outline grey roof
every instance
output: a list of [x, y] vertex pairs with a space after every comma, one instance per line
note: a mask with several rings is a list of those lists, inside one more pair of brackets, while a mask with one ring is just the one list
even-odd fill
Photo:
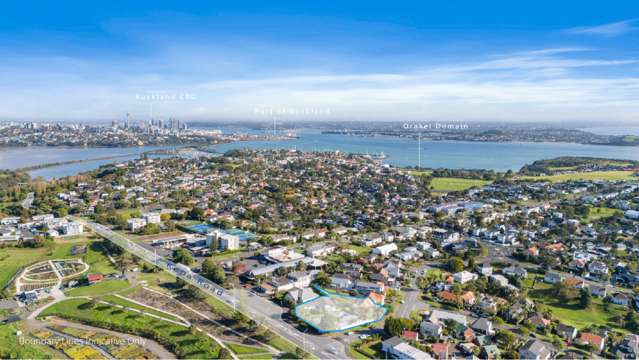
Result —
[[479, 318], [471, 324], [471, 328], [485, 332], [489, 330], [491, 326], [491, 322], [488, 319], [484, 318]]
[[571, 335], [571, 336], [575, 334], [576, 328], [571, 326], [560, 323], [559, 323], [556, 325], [556, 329], [559, 334], [563, 336]]
[[546, 343], [536, 339], [530, 339], [520, 348], [520, 352], [526, 350], [536, 355], [540, 358], [547, 358], [552, 352], [552, 348]]
[[386, 348], [391, 348], [396, 346], [404, 342], [400, 337], [396, 336], [393, 337], [388, 339], [384, 341], [383, 340], [382, 346]]

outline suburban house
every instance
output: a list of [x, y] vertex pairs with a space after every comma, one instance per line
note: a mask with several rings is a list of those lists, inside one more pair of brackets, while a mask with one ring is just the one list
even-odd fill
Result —
[[464, 270], [453, 275], [454, 280], [458, 283], [463, 284], [470, 281], [478, 279], [478, 275]]
[[330, 277], [332, 287], [338, 289], [342, 289], [347, 290], [352, 288], [353, 286], [353, 282], [350, 277], [346, 275], [338, 273]]
[[615, 293], [611, 298], [611, 302], [618, 305], [627, 306], [630, 302], [630, 298], [627, 294], [623, 293]]
[[548, 272], [544, 275], [544, 279], [543, 281], [550, 284], [554, 284], [560, 282], [564, 280], [564, 278], [563, 276], [556, 273]]
[[424, 320], [420, 324], [420, 333], [425, 337], [429, 337], [438, 338], [442, 335], [443, 331], [444, 325], [440, 323], [436, 323], [429, 321]]
[[433, 358], [430, 355], [410, 345], [400, 338], [398, 337], [393, 337], [382, 342], [382, 351], [394, 358], [398, 359], [417, 360], [429, 360]]
[[547, 360], [551, 358], [553, 352], [552, 347], [548, 344], [539, 340], [535, 339], [530, 339], [519, 349], [520, 359], [541, 360]]
[[478, 318], [477, 320], [472, 323], [470, 327], [475, 331], [487, 335], [493, 335], [495, 332], [493, 325], [491, 321], [485, 318]]
[[601, 351], [604, 349], [605, 343], [605, 338], [601, 336], [591, 333], [586, 332], [582, 332], [577, 340], [577, 343], [584, 345], [592, 345], [597, 351]]
[[387, 244], [379, 246], [373, 249], [373, 253], [376, 254], [383, 256], [387, 256], [389, 255], [393, 252], [398, 250], [397, 244], [393, 243], [389, 243], [391, 244]]
[[576, 337], [578, 332], [576, 328], [571, 326], [565, 325], [561, 323], [558, 323], [555, 328], [558, 335], [564, 339], [570, 341], [574, 340]]
[[305, 252], [307, 256], [314, 257], [325, 256], [330, 254], [334, 252], [336, 248], [335, 244], [329, 244], [319, 243], [321, 244], [316, 244], [308, 247]]
[[319, 297], [319, 295], [315, 293], [312, 289], [308, 287], [300, 288], [297, 287], [290, 290], [286, 293], [285, 298], [295, 304], [304, 303]]

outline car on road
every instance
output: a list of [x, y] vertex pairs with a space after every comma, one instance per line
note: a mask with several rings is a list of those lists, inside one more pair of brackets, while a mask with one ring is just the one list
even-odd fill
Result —
[[326, 350], [330, 353], [335, 355], [337, 354], [337, 350], [333, 347], [329, 346]]

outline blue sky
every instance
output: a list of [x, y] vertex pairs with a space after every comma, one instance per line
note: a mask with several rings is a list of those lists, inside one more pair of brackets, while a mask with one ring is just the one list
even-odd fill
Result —
[[308, 1], [59, 1], [3, 2], [0, 17], [0, 119], [85, 120], [121, 120], [128, 111], [134, 118], [175, 117], [187, 120], [258, 120], [273, 115], [298, 120], [335, 119], [358, 120], [433, 120], [564, 121], [639, 122], [639, 3], [631, 1], [525, 1]]

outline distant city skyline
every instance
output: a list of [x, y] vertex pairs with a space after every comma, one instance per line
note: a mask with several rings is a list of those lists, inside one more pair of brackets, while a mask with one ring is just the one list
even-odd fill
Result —
[[426, 121], [598, 122], [604, 124], [639, 123], [639, 4], [611, 1], [604, 6], [576, 1], [515, 3], [503, 1], [442, 3], [394, 2], [389, 3], [294, 1], [265, 2], [195, 1], [181, 4], [165, 1], [90, 3], [40, 1], [29, 5], [15, 1], [4, 4], [0, 17], [0, 120], [77, 121], [102, 121], [123, 120], [129, 112], [134, 119], [176, 118], [186, 122], [207, 121], [266, 121], [274, 115], [283, 120]]

